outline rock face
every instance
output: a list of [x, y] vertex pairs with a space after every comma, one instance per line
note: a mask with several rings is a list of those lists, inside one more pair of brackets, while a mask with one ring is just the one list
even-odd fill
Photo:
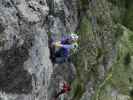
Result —
[[[75, 31], [78, 24], [76, 7], [76, 1], [70, 1], [72, 0], [65, 1], [57, 0], [59, 1], [49, 0], [50, 1], [43, 0], [37, 1], [39, 0], [1, 0], [0, 3], [0, 70], [1, 68], [0, 74], [1, 76], [0, 81], [1, 99], [4, 100], [50, 100], [51, 96], [48, 97], [48, 93], [50, 96], [50, 92], [47, 91], [49, 87], [55, 88], [52, 86], [50, 86], [51, 79], [51, 75], [53, 71], [59, 76], [57, 72], [61, 71], [60, 66], [54, 69], [49, 58], [48, 37], [46, 32], [52, 32], [56, 34], [71, 31]], [[73, 67], [73, 65], [65, 65], [61, 68], [67, 68], [63, 72], [69, 73], [69, 76], [65, 79], [73, 81], [74, 77], [71, 73], [77, 73], [72, 71]], [[69, 70], [67, 66], [71, 66], [72, 68]]]
[[[133, 29], [132, 20], [132, 0], [0, 0], [0, 77], [0, 100], [52, 100], [55, 94], [60, 91], [60, 84], [64, 81], [68, 82], [71, 86], [72, 90], [68, 94], [62, 95], [57, 99], [62, 100], [130, 100], [133, 96], [133, 85], [132, 87], [133, 79], [132, 75], [133, 51], [132, 49], [133, 45], [133, 33], [131, 30]], [[69, 32], [78, 32], [80, 36], [80, 48], [77, 54], [72, 55], [72, 63], [57, 64], [53, 65], [50, 59], [50, 55], [48, 45], [48, 33], [56, 35], [58, 40], [61, 35]]]
[[50, 78], [50, 76], [52, 72], [52, 65], [50, 60], [49, 59], [48, 39], [45, 27], [42, 26], [44, 20], [48, 14], [49, 9], [47, 5], [46, 1], [37, 1], [13, 0], [1, 0], [0, 3], [0, 70], [1, 68], [0, 74], [1, 76], [0, 81], [1, 99], [4, 100], [48, 100], [47, 97], [47, 90]]

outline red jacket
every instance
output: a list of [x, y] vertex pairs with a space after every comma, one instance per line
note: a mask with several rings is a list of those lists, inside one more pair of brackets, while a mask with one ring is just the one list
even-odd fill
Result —
[[66, 83], [63, 83], [63, 88], [59, 93], [58, 92], [54, 98], [54, 100], [56, 100], [61, 94], [69, 92], [71, 89], [70, 85]]
[[63, 83], [63, 87], [64, 93], [69, 92], [71, 89], [72, 88], [68, 85], [70, 84]]

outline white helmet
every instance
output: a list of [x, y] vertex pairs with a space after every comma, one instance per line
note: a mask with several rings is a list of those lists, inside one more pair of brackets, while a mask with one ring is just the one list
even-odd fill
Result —
[[71, 33], [70, 37], [71, 37], [72, 40], [78, 40], [78, 38], [79, 38], [77, 34]]

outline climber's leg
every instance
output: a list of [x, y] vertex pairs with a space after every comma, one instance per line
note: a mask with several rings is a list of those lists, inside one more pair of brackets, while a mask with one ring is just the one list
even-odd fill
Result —
[[67, 57], [67, 62], [71, 63], [72, 61], [71, 57], [69, 57], [71, 56]]
[[57, 51], [56, 50], [55, 57], [55, 63], [57, 63], [61, 64], [65, 62], [66, 61], [66, 57], [64, 55], [64, 50], [65, 49], [61, 48]]
[[54, 98], [57, 99], [61, 94], [66, 93], [64, 92], [66, 91], [62, 90], [60, 92], [56, 94]]
[[62, 64], [67, 60], [63, 57], [56, 57], [55, 62], [61, 64]]

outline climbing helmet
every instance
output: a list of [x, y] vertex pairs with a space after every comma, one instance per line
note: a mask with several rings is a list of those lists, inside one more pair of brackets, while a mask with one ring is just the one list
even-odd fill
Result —
[[78, 38], [79, 38], [77, 34], [71, 33], [70, 37], [71, 37], [72, 40], [78, 40]]

